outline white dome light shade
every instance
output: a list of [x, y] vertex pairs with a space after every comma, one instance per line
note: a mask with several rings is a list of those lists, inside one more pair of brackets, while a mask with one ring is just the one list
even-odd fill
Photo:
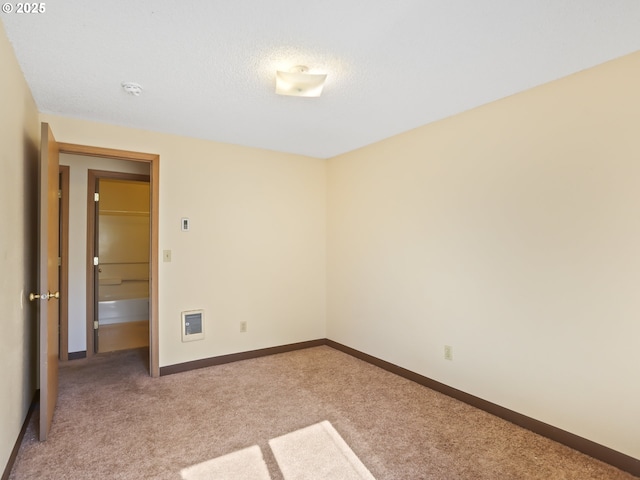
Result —
[[306, 97], [320, 97], [327, 74], [309, 74], [307, 66], [297, 66], [292, 68], [289, 72], [277, 71], [276, 78], [276, 93], [280, 95], [284, 95]]

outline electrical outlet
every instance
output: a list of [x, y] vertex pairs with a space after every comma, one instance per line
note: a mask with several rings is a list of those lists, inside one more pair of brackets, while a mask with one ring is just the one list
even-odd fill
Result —
[[247, 332], [247, 322], [245, 321], [241, 321], [240, 324], [240, 332], [243, 333]]
[[453, 355], [452, 346], [446, 345], [444, 347], [444, 359], [452, 361], [453, 359]]

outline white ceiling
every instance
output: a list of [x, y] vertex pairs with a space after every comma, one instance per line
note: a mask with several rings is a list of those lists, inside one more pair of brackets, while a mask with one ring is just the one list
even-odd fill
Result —
[[[40, 111], [156, 131], [325, 158], [342, 153], [584, 69], [640, 49], [640, 0], [317, 0], [308, 2], [288, 0], [110, 0], [106, 1], [66, 0], [45, 2], [45, 13], [0, 15]], [[313, 71], [329, 73], [321, 98], [282, 97], [275, 94], [275, 71], [302, 63]], [[140, 97], [131, 97], [120, 88], [123, 81], [139, 82], [145, 90]]]

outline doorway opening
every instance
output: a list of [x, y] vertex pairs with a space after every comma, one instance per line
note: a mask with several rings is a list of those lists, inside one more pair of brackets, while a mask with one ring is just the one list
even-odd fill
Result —
[[106, 171], [88, 170], [88, 191], [94, 191], [94, 198], [87, 208], [89, 216], [93, 211], [93, 221], [87, 222], [94, 227], [86, 233], [93, 239], [89, 244], [93, 246], [94, 258], [93, 265], [94, 291], [93, 318], [89, 317], [87, 329], [93, 328], [93, 353], [103, 353], [149, 346], [149, 311], [150, 193], [149, 176]]
[[[103, 165], [95, 162], [104, 162], [130, 166], [121, 170], [138, 172], [142, 177], [130, 178], [134, 181], [141, 181], [146, 184], [147, 210], [143, 224], [147, 222], [147, 256], [143, 266], [138, 265], [133, 269], [146, 270], [147, 274], [145, 279], [138, 275], [141, 279], [137, 287], [146, 289], [146, 294], [140, 297], [145, 299], [148, 316], [144, 324], [138, 322], [135, 334], [138, 339], [132, 348], [136, 348], [140, 342], [140, 337], [144, 336], [149, 349], [149, 372], [151, 376], [159, 377], [158, 328], [158, 271], [159, 165], [159, 155], [63, 143], [59, 143], [59, 151], [68, 160], [73, 159], [75, 165], [82, 165], [83, 173], [75, 177], [73, 167], [71, 171], [71, 190], [75, 183], [81, 183], [86, 191], [81, 197], [93, 199], [94, 193], [88, 187], [88, 173], [94, 165]], [[94, 210], [81, 214], [86, 221], [80, 229], [84, 231], [81, 249], [74, 249], [73, 245], [69, 247], [72, 256], [62, 260], [63, 265], [69, 260], [76, 263], [74, 271], [81, 270], [81, 287], [74, 289], [72, 284], [62, 295], [70, 297], [68, 320], [69, 327], [69, 350], [84, 350], [69, 353], [69, 358], [90, 357], [97, 351], [103, 351], [99, 347], [100, 342], [95, 342], [93, 326], [93, 316], [99, 300], [99, 281], [97, 268], [94, 276], [93, 256], [97, 256], [92, 237], [89, 233], [97, 224]], [[74, 217], [74, 210], [81, 202], [83, 211], [87, 203], [72, 195], [70, 216]], [[110, 166], [106, 168], [110, 176], [118, 177], [119, 166]], [[67, 267], [73, 277], [74, 265]], [[123, 337], [129, 338], [130, 329]], [[80, 252], [86, 248], [86, 256]], [[135, 211], [129, 217], [136, 217]], [[134, 279], [130, 275], [126, 281]]]

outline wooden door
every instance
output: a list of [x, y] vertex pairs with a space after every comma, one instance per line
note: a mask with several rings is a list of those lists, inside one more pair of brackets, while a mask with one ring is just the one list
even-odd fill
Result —
[[59, 284], [58, 265], [59, 220], [58, 186], [59, 182], [59, 149], [48, 123], [42, 123], [41, 127], [39, 227], [39, 295], [32, 296], [39, 299], [40, 357], [40, 441], [46, 440], [51, 426], [58, 393], [58, 348]]

